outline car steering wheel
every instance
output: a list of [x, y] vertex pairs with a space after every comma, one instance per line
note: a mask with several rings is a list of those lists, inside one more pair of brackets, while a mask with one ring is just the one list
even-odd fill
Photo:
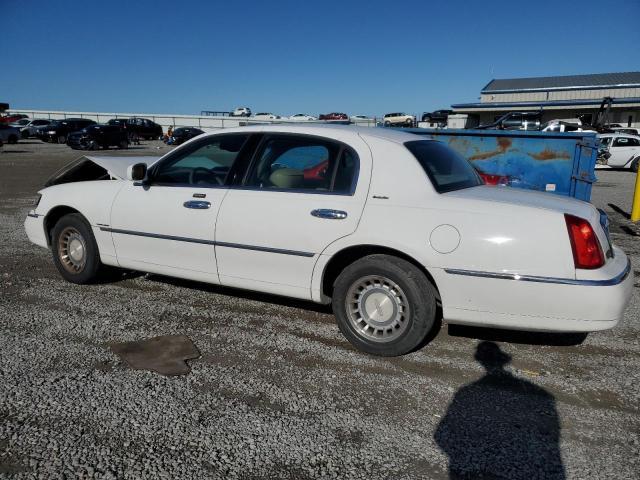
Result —
[[222, 180], [208, 169], [204, 167], [195, 167], [190, 171], [189, 176], [189, 183], [193, 185], [197, 184], [196, 180], [197, 172], [204, 172], [208, 177], [212, 176], [215, 178], [215, 182], [219, 185], [222, 185]]

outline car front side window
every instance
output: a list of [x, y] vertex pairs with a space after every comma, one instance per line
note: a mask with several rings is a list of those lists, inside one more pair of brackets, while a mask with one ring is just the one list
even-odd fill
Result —
[[234, 162], [238, 156], [249, 135], [236, 135], [222, 135], [209, 138], [206, 142], [199, 142], [190, 146], [186, 149], [177, 150], [175, 154], [165, 160], [155, 168], [151, 175], [151, 183], [156, 185], [175, 186], [188, 186], [215, 187], [224, 185], [227, 176]]

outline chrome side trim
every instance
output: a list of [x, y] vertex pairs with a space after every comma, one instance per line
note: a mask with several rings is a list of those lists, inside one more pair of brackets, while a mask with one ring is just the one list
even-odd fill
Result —
[[280, 254], [307, 257], [313, 257], [315, 254], [311, 252], [306, 252], [291, 250], [249, 245], [224, 242], [219, 242], [211, 240], [197, 239], [192, 238], [151, 233], [117, 229], [100, 226], [100, 230], [120, 234], [162, 239], [201, 244], [223, 247], [257, 251]]
[[34, 218], [38, 218], [43, 215], [40, 215], [35, 213], [30, 212], [26, 215], [29, 217]]
[[564, 278], [522, 275], [507, 273], [502, 273], [475, 271], [456, 269], [444, 269], [448, 274], [486, 278], [543, 283], [586, 286], [611, 286], [621, 284], [627, 277], [631, 270], [631, 262], [627, 259], [627, 264], [624, 270], [619, 274], [612, 278], [603, 280], [591, 280], [569, 279]]
[[311, 252], [305, 252], [292, 250], [272, 248], [270, 247], [255, 246], [239, 244], [223, 242], [215, 242], [215, 245], [223, 247], [265, 252], [297, 256], [306, 257], [313, 257], [315, 254]]
[[216, 245], [215, 241], [176, 236], [175, 236], [134, 231], [110, 228], [111, 227], [103, 227], [101, 226], [99, 230], [109, 232], [120, 234], [153, 238], [171, 240], [192, 243], [212, 245]]

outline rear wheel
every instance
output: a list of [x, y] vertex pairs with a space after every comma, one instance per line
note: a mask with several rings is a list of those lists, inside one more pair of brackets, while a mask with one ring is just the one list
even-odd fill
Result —
[[127, 140], [123, 140], [119, 142], [118, 147], [121, 149], [127, 149], [128, 147], [128, 142]]
[[90, 227], [82, 215], [76, 213], [63, 216], [56, 224], [52, 231], [52, 252], [54, 263], [63, 278], [72, 283], [81, 284], [91, 283], [98, 279], [103, 267], [99, 257], [98, 247]]
[[8, 137], [7, 142], [10, 144], [15, 144], [18, 142], [18, 138], [17, 135], [13, 134]]
[[421, 346], [435, 323], [437, 309], [435, 289], [421, 270], [411, 263], [399, 258], [388, 255], [377, 254], [365, 257], [353, 263], [344, 269], [335, 282], [333, 300], [333, 308], [340, 330], [355, 347], [367, 353], [384, 356], [394, 356], [406, 354]]
[[638, 172], [638, 171], [640, 164], [640, 157], [639, 157], [635, 159], [631, 162], [630, 169], [632, 172]]
[[66, 137], [65, 135], [61, 135], [57, 137], [57, 143], [60, 144], [65, 144], [66, 142]]

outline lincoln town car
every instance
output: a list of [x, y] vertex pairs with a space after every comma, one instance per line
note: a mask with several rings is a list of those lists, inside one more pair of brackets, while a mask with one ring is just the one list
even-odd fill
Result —
[[613, 328], [622, 318], [634, 284], [626, 254], [610, 242], [606, 215], [589, 203], [548, 193], [485, 185], [472, 165], [442, 143], [391, 129], [330, 125], [283, 125], [241, 127], [198, 136], [161, 157], [84, 157], [55, 174], [39, 193], [39, 201], [26, 217], [25, 228], [30, 241], [52, 251], [53, 262], [64, 279], [77, 284], [93, 283], [108, 269], [118, 268], [146, 272], [331, 304], [339, 329], [357, 349], [382, 356], [402, 355], [422, 347], [440, 318], [449, 323], [534, 331], [587, 332]]

